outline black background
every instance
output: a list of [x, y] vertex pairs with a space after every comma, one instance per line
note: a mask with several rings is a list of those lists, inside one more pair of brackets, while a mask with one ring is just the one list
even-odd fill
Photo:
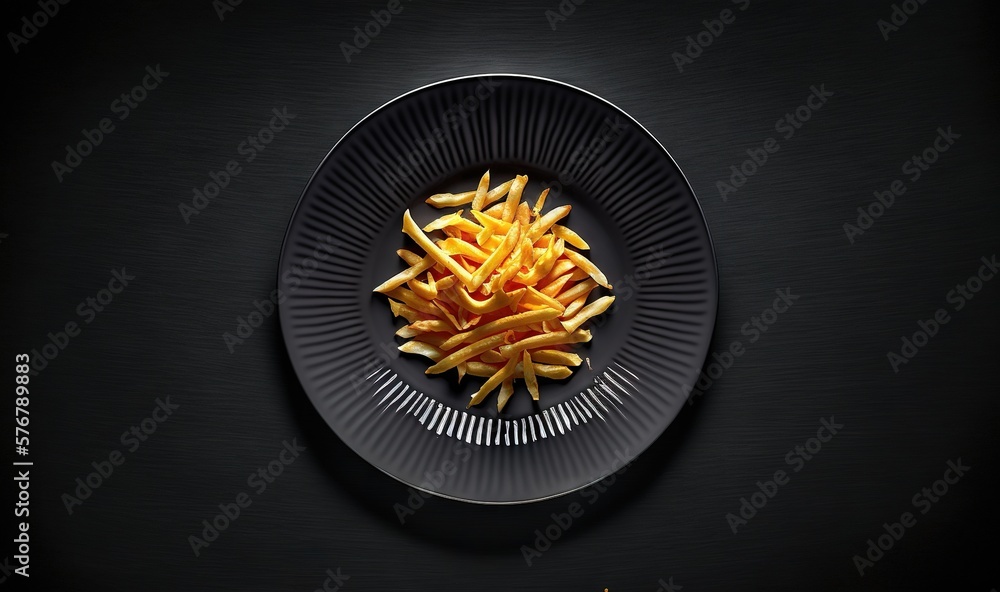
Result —
[[[685, 590], [990, 589], [997, 586], [997, 352], [999, 280], [988, 284], [959, 312], [945, 296], [997, 251], [996, 150], [997, 55], [989, 41], [995, 17], [984, 2], [928, 1], [886, 42], [875, 23], [892, 13], [891, 2], [751, 2], [745, 12], [729, 2], [585, 2], [553, 31], [543, 13], [559, 5], [535, 0], [486, 4], [403, 2], [403, 11], [348, 64], [340, 49], [384, 2], [268, 3], [246, 0], [220, 21], [211, 2], [84, 3], [68, 3], [16, 55], [8, 48], [0, 257], [3, 263], [4, 371], [13, 388], [13, 355], [44, 346], [47, 332], [61, 330], [122, 265], [136, 277], [31, 383], [31, 576], [36, 587], [66, 582], [87, 590], [313, 590], [323, 585], [328, 567], [350, 576], [343, 590], [655, 590], [671, 578]], [[714, 352], [740, 338], [747, 350], [594, 504], [578, 494], [521, 507], [480, 507], [433, 498], [401, 525], [392, 505], [407, 502], [408, 490], [349, 452], [312, 409], [290, 368], [274, 315], [231, 354], [221, 337], [274, 289], [280, 240], [301, 189], [324, 154], [357, 120], [403, 92], [441, 79], [486, 72], [515, 72], [555, 78], [597, 93], [630, 113], [668, 148], [697, 191], [715, 240], [722, 289]], [[901, 174], [900, 164], [932, 144], [938, 128], [951, 125], [961, 138], [852, 246], [842, 227]], [[308, 449], [197, 558], [186, 540], [247, 486], [247, 475], [276, 458], [284, 440], [295, 438]], [[61, 184], [50, 165], [110, 112], [109, 104], [158, 63], [170, 75]], [[205, 209], [186, 225], [177, 207], [237, 154], [236, 146], [286, 105], [294, 121]], [[69, 516], [60, 497], [121, 443], [118, 437], [166, 396], [181, 407]], [[913, 506], [910, 499], [959, 457], [972, 469], [861, 578], [851, 558]], [[830, 416], [846, 426], [734, 536], [724, 517], [748, 497]], [[772, 135], [782, 147], [739, 191], [722, 200], [715, 184]], [[725, 7], [736, 8], [736, 20], [681, 74], [671, 57]], [[896, 375], [885, 357], [940, 307], [952, 318]], [[529, 568], [520, 551], [574, 501], [585, 513]], [[785, 286], [801, 298], [754, 344], [739, 330]], [[786, 141], [773, 125], [821, 83], [835, 95]], [[16, 31], [37, 5], [19, 2], [5, 9], [4, 32]], [[3, 586], [24, 585], [7, 573]]]

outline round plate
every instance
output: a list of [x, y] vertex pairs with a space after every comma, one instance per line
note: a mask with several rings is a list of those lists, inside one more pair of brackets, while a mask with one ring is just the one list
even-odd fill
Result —
[[[282, 331], [294, 369], [319, 413], [346, 444], [377, 468], [413, 487], [449, 498], [482, 503], [515, 503], [535, 501], [577, 490], [610, 475], [649, 446], [668, 426], [687, 400], [684, 385], [694, 385], [706, 356], [715, 321], [718, 297], [716, 264], [708, 227], [691, 187], [669, 154], [642, 126], [618, 108], [591, 93], [551, 80], [515, 75], [488, 75], [450, 80], [414, 90], [381, 107], [350, 130], [321, 163], [303, 193], [289, 223], [280, 258], [279, 287], [285, 297], [279, 307]], [[407, 207], [421, 224], [442, 214], [422, 201], [431, 194], [472, 190], [488, 167], [495, 185], [518, 174], [530, 175], [524, 198], [533, 202], [542, 187], [551, 187], [546, 209], [571, 203], [568, 224], [591, 244], [590, 257], [607, 274], [617, 298], [613, 309], [588, 324], [594, 338], [577, 352], [590, 360], [565, 381], [541, 380], [541, 401], [533, 402], [521, 383], [502, 414], [496, 411], [496, 393], [479, 406], [466, 410], [466, 403], [484, 379], [469, 376], [459, 385], [453, 372], [428, 377], [426, 359], [398, 353], [394, 333], [405, 321], [393, 318], [386, 298], [371, 289], [406, 266], [394, 251], [405, 246], [421, 253], [399, 230]]]

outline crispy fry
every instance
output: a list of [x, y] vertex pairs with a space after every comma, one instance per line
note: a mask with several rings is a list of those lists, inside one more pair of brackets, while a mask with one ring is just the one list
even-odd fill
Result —
[[414, 322], [420, 319], [419, 312], [415, 309], [404, 304], [390, 299], [389, 301], [391, 310], [394, 317], [402, 316], [410, 322]]
[[502, 411], [507, 402], [513, 394], [514, 390], [513, 381], [515, 376], [509, 376], [502, 382], [500, 391], [498, 396], [497, 411]]
[[501, 246], [490, 255], [482, 264], [477, 271], [473, 274], [471, 284], [467, 284], [473, 290], [478, 289], [493, 272], [496, 268], [510, 253], [518, 243], [520, 236], [520, 225], [512, 225], [505, 237]]
[[472, 201], [472, 210], [476, 211], [481, 210], [484, 206], [485, 200], [488, 192], [490, 180], [490, 172], [488, 169], [481, 178], [474, 198]]
[[592, 279], [587, 279], [562, 292], [556, 299], [561, 303], [565, 305], [571, 302], [580, 296], [589, 294], [592, 290], [598, 286], [597, 282]]
[[554, 309], [561, 313], [565, 310], [565, 306], [557, 300], [539, 291], [532, 286], [528, 286], [525, 296], [525, 300], [533, 304], [537, 304], [552, 309]]
[[493, 294], [485, 300], [474, 300], [469, 293], [462, 288], [457, 286], [450, 291], [451, 294], [455, 295], [457, 303], [461, 306], [470, 311], [480, 315], [495, 311], [509, 305], [514, 294], [501, 291]]
[[555, 264], [552, 269], [539, 283], [547, 284], [553, 281], [557, 278], [568, 273], [571, 273], [578, 269], [571, 261], [565, 258], [560, 258]]
[[521, 198], [523, 190], [527, 182], [527, 176], [518, 175], [515, 178], [510, 190], [501, 215], [502, 220], [509, 223], [514, 220]]
[[515, 217], [515, 221], [521, 224], [530, 225], [531, 219], [531, 210], [526, 202], [522, 202], [518, 207]]
[[612, 288], [605, 275], [588, 259], [582, 255], [566, 248], [565, 254], [569, 259], [581, 269], [585, 271], [600, 285], [608, 289]]
[[404, 213], [403, 232], [410, 236], [419, 245], [432, 257], [451, 271], [466, 285], [470, 285], [472, 279], [471, 274], [467, 271], [457, 262], [438, 248], [423, 232], [415, 223], [408, 209]]
[[440, 311], [432, 304], [416, 295], [413, 291], [400, 287], [386, 293], [388, 297], [401, 301], [410, 307], [420, 312], [432, 315], [432, 316], [441, 317]]
[[417, 277], [418, 275], [431, 268], [435, 262], [432, 256], [426, 256], [406, 270], [397, 274], [376, 287], [373, 291], [375, 292], [386, 293]]
[[439, 247], [443, 251], [449, 255], [461, 255], [478, 263], [486, 261], [489, 256], [489, 254], [476, 246], [460, 239], [454, 238], [449, 238], [437, 243]]
[[532, 363], [532, 359], [529, 352], [526, 348], [522, 353], [522, 360], [524, 377], [526, 385], [531, 395], [534, 400], [539, 400], [539, 393], [538, 382], [534, 372], [534, 367]]
[[463, 343], [477, 341], [490, 334], [510, 330], [532, 323], [556, 318], [559, 314], [559, 310], [541, 310], [524, 312], [493, 321], [483, 325], [473, 330], [457, 334], [449, 338], [443, 345], [444, 349], [449, 350]]
[[[480, 355], [480, 359], [485, 363], [506, 363], [506, 358], [499, 354], [498, 350], [492, 349], [484, 352]], [[492, 372], [489, 374], [492, 375]]]
[[492, 216], [485, 212], [475, 211], [471, 211], [472, 214], [483, 228], [488, 228], [493, 232], [506, 233], [514, 222], [506, 222], [501, 219]]
[[546, 285], [540, 291], [544, 294], [554, 297], [558, 295], [562, 290], [571, 277], [571, 274], [564, 274]]
[[486, 209], [484, 213], [492, 217], [499, 219], [502, 217], [502, 213], [506, 203], [497, 203]]
[[429, 301], [435, 299], [437, 296], [438, 288], [437, 290], [436, 282], [430, 272], [427, 272], [427, 282], [422, 282], [416, 279], [410, 280], [407, 284], [412, 291], [422, 298]]
[[458, 224], [460, 220], [465, 220], [462, 216], [463, 210], [459, 210], [453, 213], [444, 215], [436, 219], [423, 227], [423, 232], [429, 232]]
[[435, 194], [426, 199], [425, 202], [439, 208], [448, 207], [452, 207], [471, 203], [475, 196], [476, 191], [469, 191], [457, 194], [447, 193]]
[[566, 331], [573, 332], [585, 322], [591, 318], [606, 311], [615, 300], [615, 296], [605, 296], [585, 306], [575, 315], [570, 319], [562, 321], [563, 326]]
[[411, 266], [415, 265], [424, 258], [406, 249], [398, 249], [396, 252], [407, 264]]
[[[572, 375], [572, 370], [567, 365], [532, 363], [533, 368], [536, 378], [546, 378], [558, 380], [564, 379]], [[469, 375], [479, 377], [490, 377], [503, 367], [498, 363], [507, 363], [506, 357], [497, 362], [497, 364], [472, 361], [466, 362], [467, 366], [467, 371]], [[514, 371], [513, 378], [524, 378], [523, 364], [519, 361]]]
[[537, 363], [555, 364], [569, 366], [579, 366], [583, 360], [576, 354], [559, 350], [549, 349], [542, 349], [532, 351], [532, 360]]
[[435, 374], [443, 372], [487, 350], [492, 349], [502, 344], [504, 338], [504, 334], [492, 335], [458, 350], [444, 358], [434, 365], [428, 368], [425, 372], [427, 374]]
[[529, 238], [533, 241], [537, 240], [557, 222], [569, 214], [572, 209], [570, 205], [564, 205], [552, 210], [534, 222], [528, 232]]
[[406, 342], [398, 347], [399, 351], [425, 356], [433, 361], [438, 361], [444, 356], [443, 352], [438, 348], [426, 343], [414, 340]]
[[554, 266], [556, 261], [564, 252], [564, 243], [563, 239], [556, 239], [536, 260], [528, 273], [518, 273], [516, 277], [517, 281], [526, 285], [533, 285], [546, 276]]
[[413, 340], [429, 344], [440, 349], [440, 346], [446, 337], [440, 333], [418, 333], [412, 338]]
[[532, 211], [532, 216], [537, 218], [540, 214], [541, 210], [544, 206], [547, 196], [549, 192], [549, 188], [545, 188], [540, 194], [538, 198]]
[[569, 318], [575, 315], [586, 303], [589, 293], [580, 296], [567, 305], [566, 309], [561, 316], [565, 318]]
[[567, 227], [556, 224], [554, 224], [551, 229], [552, 235], [563, 240], [567, 243], [577, 248], [582, 249], [589, 250], [590, 248], [589, 244], [575, 232]]
[[489, 191], [482, 207], [488, 206], [507, 195], [509, 192], [515, 180], [511, 179]]
[[545, 334], [526, 338], [512, 344], [507, 344], [499, 347], [500, 354], [509, 359], [525, 349], [541, 347], [553, 345], [586, 342], [590, 341], [591, 335], [589, 331], [585, 330], [578, 330], [572, 333], [564, 332]]
[[422, 320], [416, 321], [407, 326], [412, 329], [417, 333], [436, 332], [447, 332], [451, 328], [447, 322], [439, 319], [435, 319], [433, 320]]
[[511, 358], [503, 367], [503, 368], [490, 377], [472, 397], [467, 407], [480, 403], [489, 393], [508, 377], [512, 375], [515, 369], [517, 362], [517, 358]]

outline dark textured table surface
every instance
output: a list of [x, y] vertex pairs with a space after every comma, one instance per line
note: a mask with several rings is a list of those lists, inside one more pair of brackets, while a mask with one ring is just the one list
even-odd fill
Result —
[[[120, 4], [71, 2], [27, 27], [39, 3], [16, 3], [6, 8], [8, 113], [2, 159], [3, 371], [10, 388], [4, 410], [14, 416], [14, 354], [39, 350], [30, 384], [30, 581], [15, 574], [13, 530], [2, 551], [4, 586], [67, 584], [86, 590], [375, 590], [723, 590], [960, 589], [986, 592], [1000, 585], [997, 568], [997, 345], [1000, 280], [971, 280], [998, 251], [996, 53], [989, 40], [996, 16], [984, 2], [909, 1], [893, 2], [585, 2], [521, 0], [496, 4], [408, 2], [229, 3], [144, 1]], [[323, 155], [360, 117], [410, 89], [446, 78], [485, 72], [516, 72], [558, 79], [599, 94], [629, 112], [669, 149], [697, 192], [715, 240], [722, 293], [713, 349], [720, 357], [738, 339], [744, 351], [703, 390], [657, 443], [608, 486], [527, 506], [483, 507], [430, 498], [401, 524], [396, 504], [411, 505], [407, 489], [358, 458], [328, 429], [309, 403], [290, 368], [274, 314], [231, 352], [223, 338], [273, 290], [281, 238], [300, 192]], [[244, 162], [241, 172], [187, 224], [179, 208], [233, 158]], [[251, 503], [196, 555], [189, 540], [243, 492]], [[387, 6], [398, 11], [347, 63], [343, 45]], [[248, 161], [245, 142], [284, 108], [295, 117]], [[285, 442], [304, 447], [271, 483], [249, 476], [279, 458]], [[78, 161], [66, 151], [102, 128], [100, 144]], [[778, 288], [799, 297], [784, 313], [768, 314]], [[722, 199], [734, 165], [754, 173]], [[870, 205], [898, 179], [901, 192], [888, 208]], [[824, 444], [814, 439], [824, 420], [843, 425]], [[774, 137], [766, 164], [743, 165]], [[764, 333], [747, 324], [763, 314], [773, 322]], [[878, 216], [855, 231], [861, 206]], [[583, 515], [555, 527], [574, 502]], [[7, 476], [6, 504], [16, 501], [15, 482]], [[559, 535], [548, 548], [535, 529]], [[939, 308], [947, 322], [930, 325]]]

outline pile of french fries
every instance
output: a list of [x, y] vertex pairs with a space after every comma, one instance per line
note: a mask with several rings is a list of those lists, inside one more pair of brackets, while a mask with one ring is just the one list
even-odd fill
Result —
[[[434, 194], [425, 201], [438, 208], [468, 207], [471, 217], [464, 217], [465, 208], [448, 213], [419, 228], [408, 210], [404, 213], [402, 230], [426, 253], [422, 256], [406, 249], [396, 251], [409, 267], [373, 289], [389, 297], [392, 313], [410, 322], [395, 334], [409, 340], [398, 348], [403, 352], [425, 356], [434, 362], [425, 372], [434, 375], [455, 368], [460, 382], [465, 374], [488, 378], [470, 400], [468, 406], [479, 404], [499, 386], [497, 407], [501, 412], [514, 391], [514, 379], [523, 379], [533, 400], [539, 400], [538, 378], [565, 379], [582, 360], [570, 350], [573, 344], [591, 341], [591, 332], [581, 327], [586, 321], [608, 310], [615, 296], [603, 296], [587, 304], [588, 298], [597, 287], [612, 288], [604, 274], [581, 252], [590, 246], [570, 228], [559, 224], [572, 210], [567, 204], [542, 213], [549, 189], [543, 190], [532, 208], [521, 197], [529, 177], [520, 175], [490, 189], [490, 171], [485, 172], [474, 192]], [[444, 238], [430, 238], [431, 232], [440, 232]]]

